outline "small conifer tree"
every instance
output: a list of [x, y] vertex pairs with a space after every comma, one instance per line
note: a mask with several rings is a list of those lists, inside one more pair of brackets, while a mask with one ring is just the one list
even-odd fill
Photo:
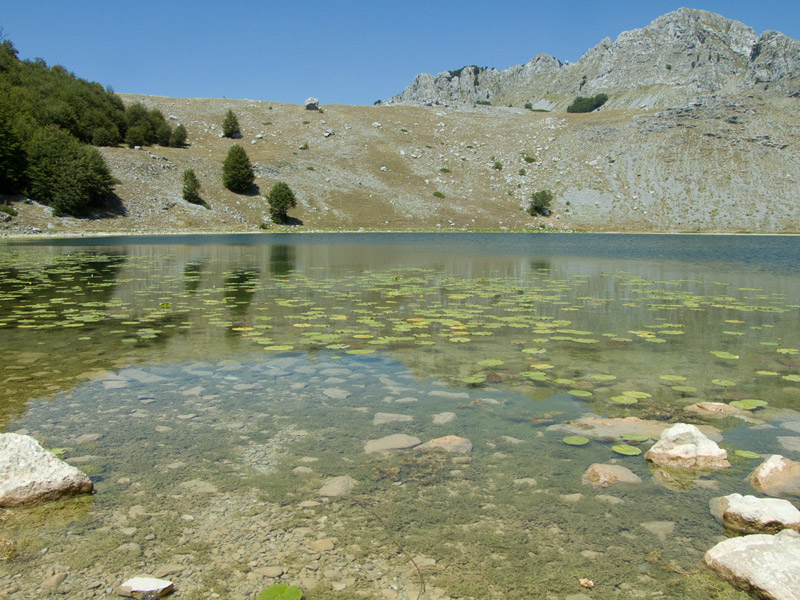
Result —
[[294, 193], [286, 183], [282, 182], [277, 182], [271, 189], [267, 197], [270, 209], [270, 217], [273, 222], [280, 224], [286, 223], [288, 219], [287, 214], [288, 209], [296, 207], [297, 201]]
[[223, 137], [234, 138], [240, 136], [240, 127], [236, 116], [230, 108], [226, 114], [222, 124]]
[[188, 169], [183, 172], [183, 184], [182, 193], [183, 199], [190, 203], [199, 204], [202, 202], [199, 194], [200, 190], [200, 183], [193, 169]]
[[553, 194], [551, 190], [540, 190], [532, 194], [527, 212], [532, 216], [549, 216], [551, 213], [551, 203], [553, 199]]
[[236, 143], [230, 149], [223, 163], [223, 185], [232, 192], [239, 193], [245, 192], [252, 187], [255, 181], [255, 177], [252, 165], [244, 149]]
[[171, 132], [169, 139], [169, 146], [172, 147], [179, 148], [184, 146], [186, 142], [187, 136], [187, 132], [185, 128], [181, 123]]

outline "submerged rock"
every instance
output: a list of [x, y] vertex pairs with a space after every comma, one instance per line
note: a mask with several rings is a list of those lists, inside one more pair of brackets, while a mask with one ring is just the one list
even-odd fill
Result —
[[404, 434], [394, 434], [375, 440], [371, 440], [366, 443], [364, 447], [364, 452], [368, 453], [387, 452], [415, 447], [422, 443], [418, 438]]
[[319, 491], [319, 495], [325, 497], [340, 497], [348, 494], [354, 489], [358, 482], [349, 476], [345, 475], [327, 480]]
[[583, 484], [591, 484], [597, 487], [606, 487], [618, 483], [641, 483], [642, 479], [630, 470], [623, 466], [595, 463], [589, 467], [582, 477]]
[[9, 433], [0, 435], [0, 507], [11, 507], [35, 504], [93, 491], [93, 485], [88, 476], [78, 469], [66, 463], [42, 448], [40, 444], [30, 436]]
[[800, 596], [800, 535], [795, 531], [786, 529], [774, 535], [760, 534], [733, 538], [720, 542], [705, 554], [703, 562], [707, 567], [721, 578], [758, 597], [776, 600], [797, 600]]
[[789, 495], [800, 495], [800, 462], [791, 460], [779, 455], [772, 455], [754, 470], [748, 478], [754, 489], [769, 496]]
[[721, 448], [713, 441], [709, 439], [694, 425], [679, 423], [662, 432], [659, 440], [645, 454], [645, 459], [661, 466], [702, 469], [713, 469], [730, 467], [727, 457], [727, 451]]
[[710, 499], [709, 505], [710, 510], [715, 519], [729, 530], [742, 534], [765, 533], [773, 533], [785, 529], [791, 529], [800, 532], [800, 511], [793, 504], [786, 500], [773, 498], [759, 498], [749, 495], [745, 496], [735, 493], [727, 496]]
[[398, 422], [413, 422], [414, 418], [410, 415], [399, 414], [395, 413], [387, 413], [379, 412], [374, 415], [373, 422], [374, 425], [380, 425]]
[[454, 435], [449, 435], [431, 440], [419, 446], [418, 449], [425, 451], [437, 449], [441, 449], [450, 453], [461, 454], [467, 454], [471, 451], [473, 446], [470, 440]]

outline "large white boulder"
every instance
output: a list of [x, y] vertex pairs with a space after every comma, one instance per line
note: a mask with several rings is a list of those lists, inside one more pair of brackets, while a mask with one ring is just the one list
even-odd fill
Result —
[[709, 505], [711, 512], [715, 519], [728, 529], [738, 533], [746, 534], [759, 533], [773, 533], [785, 529], [793, 529], [800, 532], [800, 511], [790, 501], [774, 498], [758, 498], [751, 495], [743, 496], [735, 492], [727, 496], [710, 499]]
[[795, 531], [787, 529], [773, 535], [761, 534], [732, 538], [722, 541], [708, 551], [703, 558], [703, 563], [720, 577], [760, 598], [775, 600], [800, 600], [800, 535]]
[[788, 495], [800, 495], [800, 462], [791, 460], [779, 455], [771, 455], [751, 473], [748, 479], [755, 490], [771, 496]]
[[29, 436], [10, 433], [0, 434], [0, 507], [12, 507], [35, 504], [93, 491], [93, 485], [88, 476], [78, 469], [62, 461], [51, 453], [43, 449], [37, 441]]
[[662, 432], [659, 440], [645, 454], [645, 459], [661, 466], [670, 467], [705, 469], [725, 468], [730, 467], [727, 457], [727, 451], [721, 448], [713, 441], [709, 439], [694, 425], [682, 423], [678, 423]]

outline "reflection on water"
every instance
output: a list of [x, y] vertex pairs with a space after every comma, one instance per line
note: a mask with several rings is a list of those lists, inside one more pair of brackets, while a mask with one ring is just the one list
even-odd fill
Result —
[[[83, 469], [97, 482], [94, 500], [65, 502], [55, 511], [70, 523], [36, 510], [11, 513], [3, 536], [17, 544], [6, 582], [27, 598], [57, 565], [71, 572], [62, 590], [75, 599], [117, 585], [129, 575], [177, 565], [174, 578], [183, 597], [254, 597], [279, 567], [312, 598], [353, 597], [417, 598], [420, 580], [408, 557], [423, 565], [424, 598], [562, 597], [582, 592], [577, 578], [593, 579], [592, 597], [738, 597], [737, 593], [696, 571], [700, 556], [723, 535], [707, 511], [708, 498], [734, 492], [752, 492], [742, 480], [757, 462], [733, 455], [736, 449], [800, 458], [796, 445], [800, 395], [798, 252], [794, 238], [626, 236], [376, 236], [258, 236], [131, 239], [12, 245], [0, 249], [0, 354], [4, 372], [0, 424], [7, 431], [27, 431]], [[650, 471], [642, 457], [615, 454], [613, 436], [579, 447], [562, 444], [563, 429], [587, 414], [702, 423], [703, 419], [685, 409], [700, 400], [727, 402], [754, 398], [768, 402], [746, 416], [713, 421], [732, 457], [733, 468], [678, 481]], [[445, 435], [465, 436], [474, 446], [467, 457], [408, 450], [385, 455], [364, 453], [364, 443], [396, 432], [427, 440]], [[598, 490], [581, 482], [583, 472], [595, 462], [624, 464], [644, 482]], [[358, 482], [350, 496], [324, 501], [317, 492], [325, 481], [344, 474]]]

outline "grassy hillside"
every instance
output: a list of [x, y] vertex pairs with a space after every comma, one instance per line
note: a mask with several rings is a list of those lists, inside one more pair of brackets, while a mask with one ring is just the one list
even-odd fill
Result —
[[[589, 114], [548, 113], [486, 107], [461, 109], [402, 106], [323, 106], [323, 112], [307, 111], [302, 106], [244, 100], [212, 99], [178, 99], [129, 95], [122, 99], [161, 110], [173, 125], [183, 124], [188, 131], [188, 148], [104, 148], [100, 149], [117, 180], [117, 205], [95, 219], [54, 218], [45, 207], [18, 201], [13, 203], [19, 214], [1, 225], [0, 233], [21, 233], [35, 228], [53, 232], [257, 231], [269, 212], [264, 197], [276, 181], [288, 182], [300, 202], [288, 215], [302, 221], [301, 230], [456, 230], [473, 229], [627, 231], [797, 231], [800, 215], [798, 100], [708, 99], [702, 105], [654, 112], [604, 110]], [[221, 187], [221, 164], [232, 143], [243, 145], [255, 167], [258, 193], [240, 196]], [[532, 192], [551, 188], [555, 196], [553, 216], [530, 217], [524, 212]], [[205, 208], [181, 200], [182, 172], [191, 167], [200, 179]], [[237, 141], [221, 137], [221, 122], [228, 108], [237, 114], [243, 137]]]

